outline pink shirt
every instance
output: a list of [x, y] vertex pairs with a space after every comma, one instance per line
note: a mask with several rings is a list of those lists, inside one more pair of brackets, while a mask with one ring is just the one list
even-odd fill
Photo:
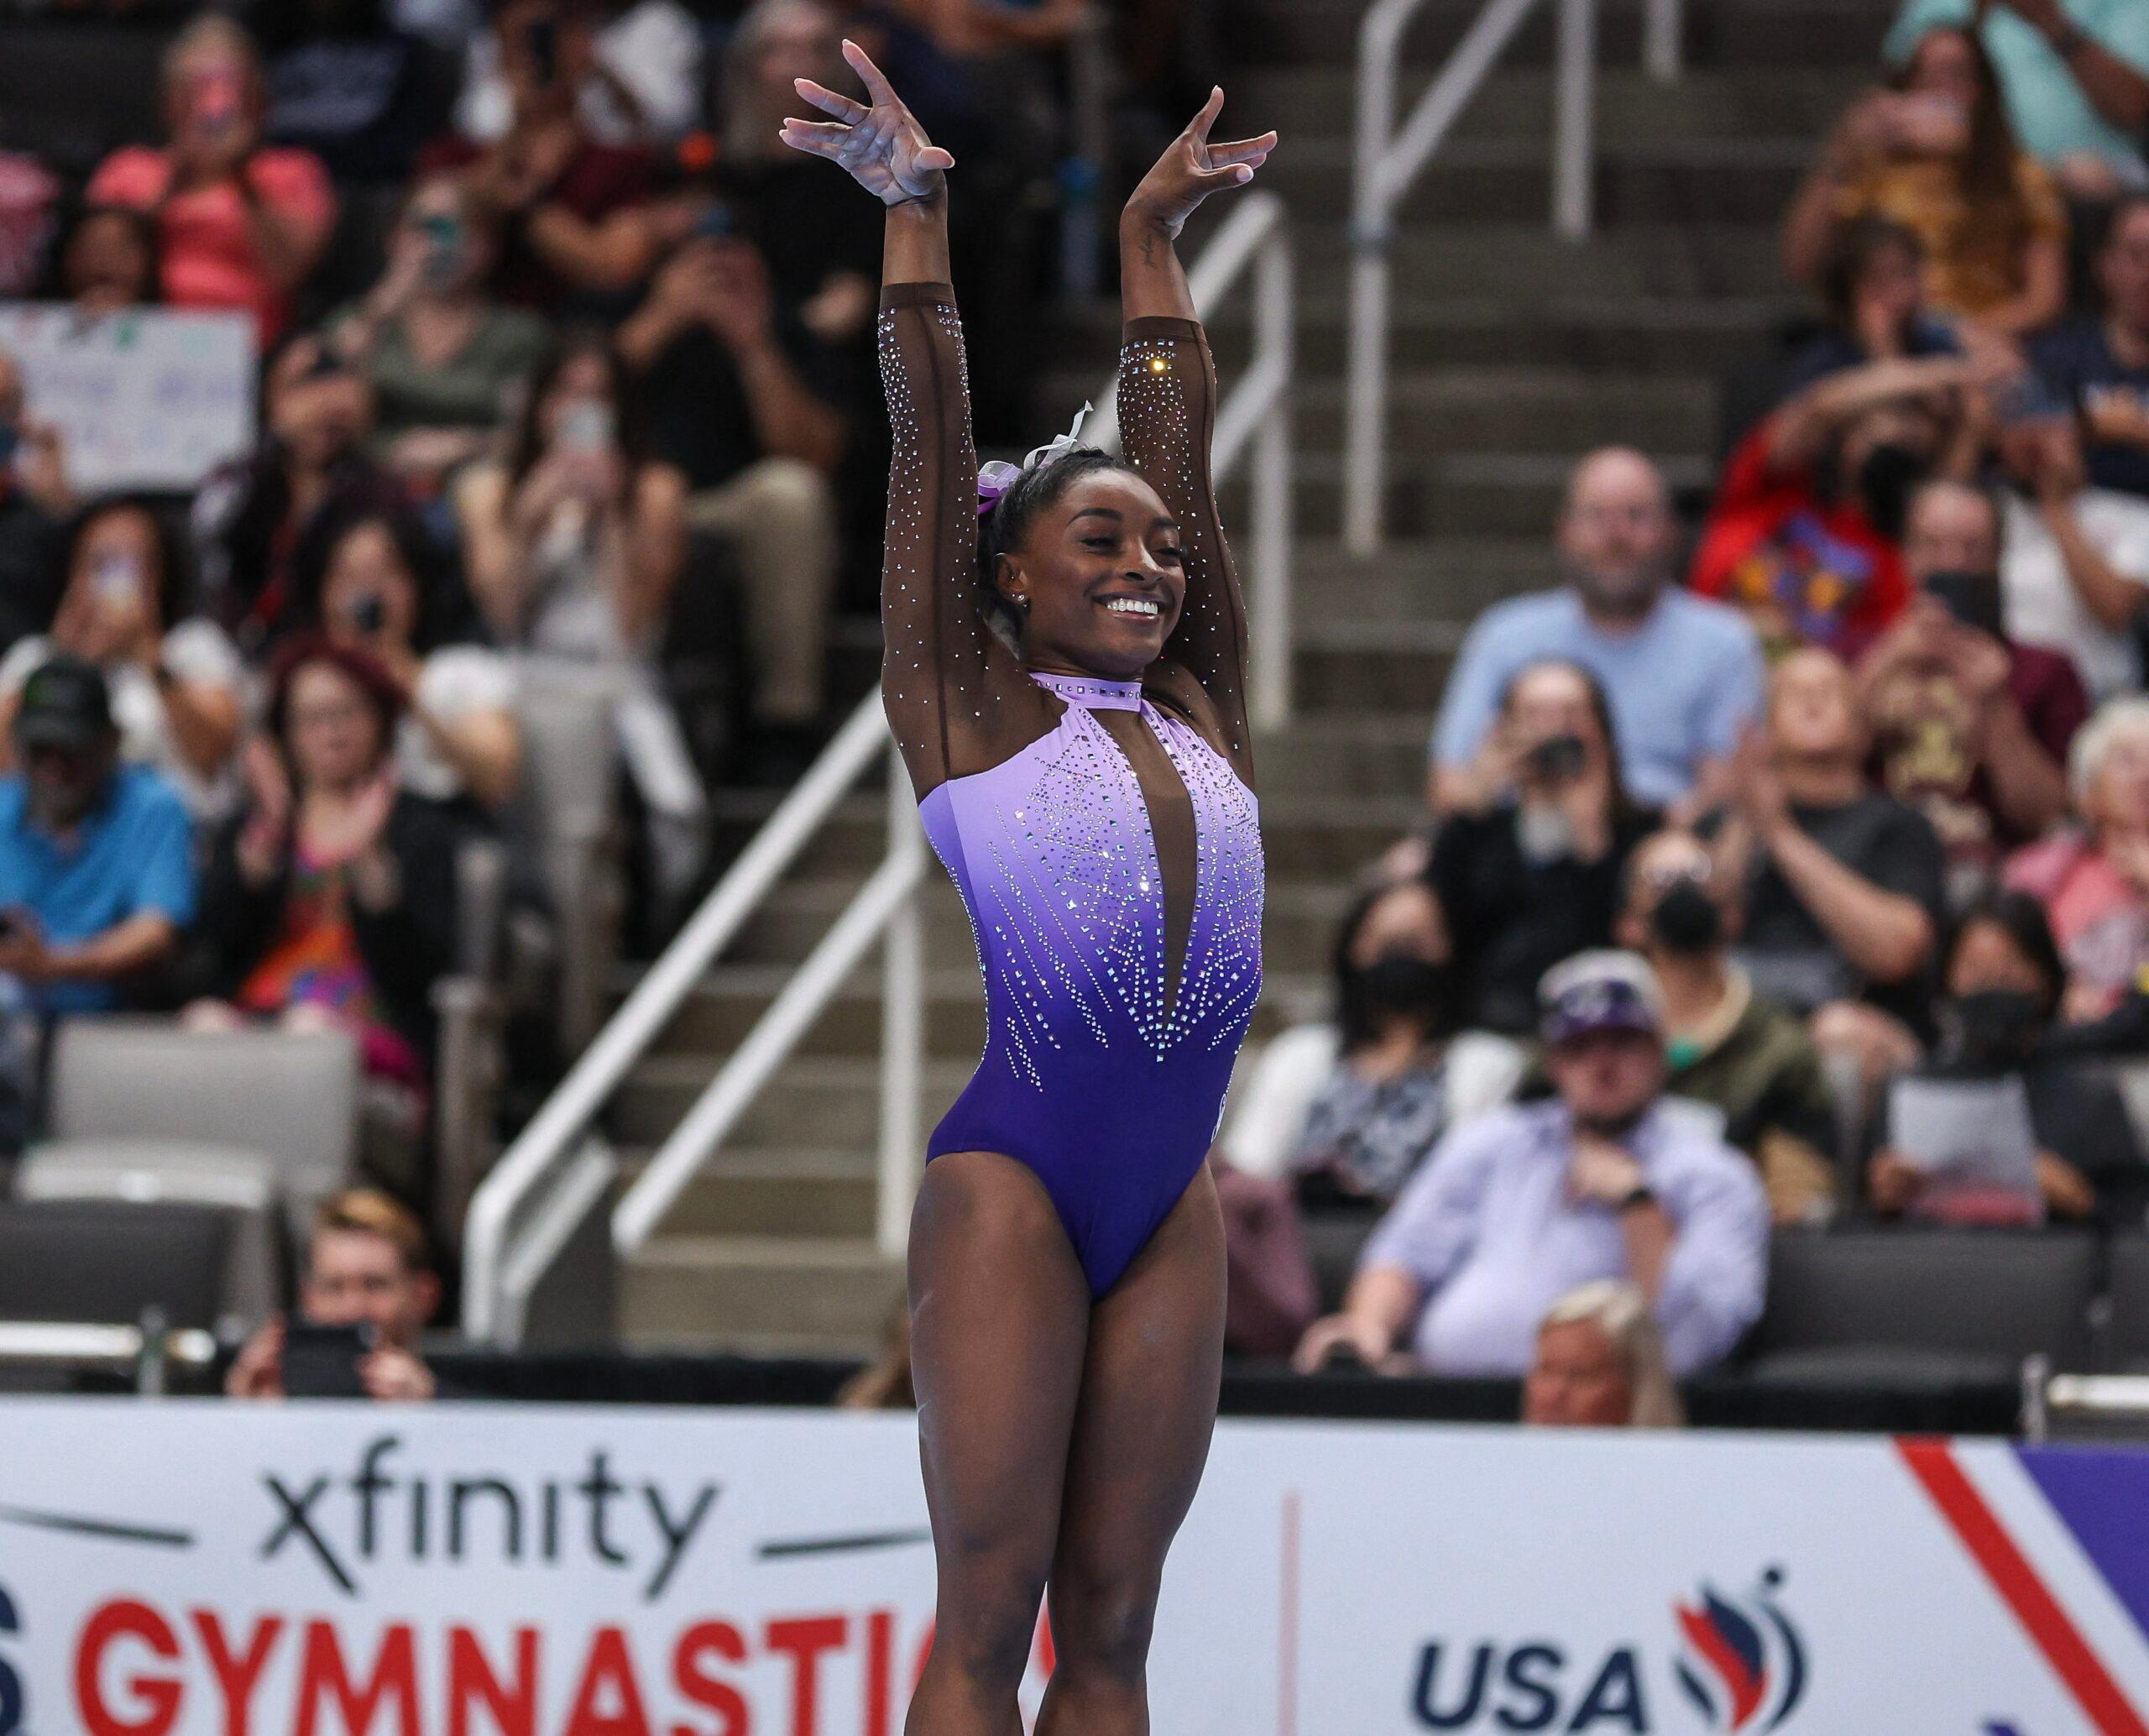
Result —
[[2070, 1012], [2078, 1018], [2099, 1017], [2115, 1009], [2149, 960], [2149, 909], [2134, 886], [2115, 871], [2087, 837], [2070, 831], [2018, 851], [2007, 865], [2004, 880], [2010, 889], [2030, 892], [2040, 900], [2070, 974]]
[[[275, 290], [255, 259], [245, 203], [237, 186], [227, 182], [196, 188], [163, 204], [160, 215], [161, 288], [164, 302], [180, 308], [239, 308], [254, 312], [264, 348], [275, 341], [289, 315], [288, 297]], [[312, 245], [325, 238], [337, 220], [337, 201], [327, 170], [315, 154], [298, 149], [264, 149], [248, 159], [242, 173], [260, 201]], [[167, 151], [131, 146], [115, 153], [101, 165], [86, 189], [86, 201], [152, 210], [164, 200], [172, 170]]]

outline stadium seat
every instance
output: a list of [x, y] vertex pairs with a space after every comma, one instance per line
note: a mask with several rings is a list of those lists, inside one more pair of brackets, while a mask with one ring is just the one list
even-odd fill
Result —
[[211, 1206], [177, 1203], [139, 1204], [107, 1200], [0, 1201], [0, 1320], [65, 1322], [73, 1324], [136, 1324], [150, 1307], [160, 1310], [169, 1327], [213, 1327], [220, 1312], [234, 1223], [233, 1213]]
[[2108, 1304], [2099, 1334], [2099, 1367], [2113, 1372], [2149, 1373], [2149, 1235], [2140, 1232], [2115, 1237], [2108, 1246]]
[[1754, 1378], [1783, 1383], [1896, 1384], [1916, 1388], [2016, 1378], [2025, 1357], [2042, 1352], [2058, 1368], [2088, 1366], [2089, 1311], [2099, 1275], [2099, 1247], [2094, 1234], [2071, 1231], [2000, 1231], [1865, 1228], [1779, 1232], [1773, 1241], [1767, 1306], [1748, 1346]]
[[24, 1158], [14, 1181], [17, 1197], [24, 1200], [98, 1200], [128, 1204], [188, 1204], [222, 1210], [233, 1216], [232, 1242], [218, 1313], [220, 1320], [250, 1328], [265, 1319], [281, 1302], [284, 1239], [279, 1221], [283, 1200], [274, 1161], [256, 1152], [166, 1140], [85, 1139], [50, 1144], [34, 1149]]
[[1306, 1251], [1313, 1268], [1320, 1311], [1325, 1314], [1338, 1310], [1355, 1269], [1359, 1254], [1378, 1221], [1371, 1216], [1316, 1215], [1308, 1217], [1303, 1226]]

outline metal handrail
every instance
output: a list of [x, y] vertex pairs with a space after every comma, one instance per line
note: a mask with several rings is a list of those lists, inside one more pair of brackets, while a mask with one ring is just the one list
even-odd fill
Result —
[[[1537, 4], [1539, 0], [1489, 0], [1416, 104], [1399, 135], [1393, 126], [1401, 39], [1425, 0], [1377, 0], [1364, 18], [1359, 40], [1346, 395], [1346, 445], [1343, 510], [1345, 544], [1355, 554], [1372, 553], [1380, 544], [1384, 478], [1390, 276], [1395, 211]], [[1586, 239], [1592, 226], [1593, 118], [1596, 0], [1557, 0], [1551, 226], [1566, 239]], [[1654, 71], [1676, 62], [1676, 0], [1653, 0], [1650, 37]]]
[[[617, 1175], [617, 1160], [590, 1124], [728, 944], [877, 755], [888, 756], [888, 845], [884, 860], [721, 1066], [613, 1210], [612, 1247], [623, 1256], [637, 1252], [874, 945], [883, 947], [882, 1031], [876, 1243], [886, 1256], [901, 1256], [920, 1163], [920, 1094], [925, 1046], [923, 886], [928, 854], [906, 771], [889, 740], [878, 693], [868, 696], [609, 1022], [474, 1195], [466, 1237], [464, 1329], [473, 1340], [514, 1344], [534, 1288]], [[1255, 357], [1219, 408], [1211, 470], [1220, 483], [1248, 449], [1256, 461], [1250, 563], [1255, 630], [1250, 709], [1265, 728], [1289, 717], [1293, 274], [1282, 200], [1264, 191], [1245, 199], [1189, 273], [1196, 307], [1205, 313], [1250, 266], [1255, 270]], [[1116, 375], [1105, 389], [1101, 440], [1116, 431]]]

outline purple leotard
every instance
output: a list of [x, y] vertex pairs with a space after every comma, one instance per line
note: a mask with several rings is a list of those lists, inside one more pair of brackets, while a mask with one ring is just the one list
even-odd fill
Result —
[[883, 583], [884, 701], [920, 798], [923, 824], [969, 908], [985, 977], [989, 1034], [979, 1070], [932, 1137], [928, 1154], [985, 1149], [1017, 1158], [1039, 1175], [1096, 1294], [1116, 1281], [1197, 1174], [1214, 1135], [1235, 1057], [1259, 993], [1263, 864], [1243, 701], [1244, 619], [1207, 472], [1215, 378], [1199, 325], [1174, 318], [1131, 322], [1121, 363], [1123, 451], [1179, 523], [1188, 595], [1164, 653], [1140, 684], [1033, 673], [985, 622], [975, 572], [975, 471], [959, 322], [946, 285], [904, 285], [884, 292], [880, 350], [895, 436]]

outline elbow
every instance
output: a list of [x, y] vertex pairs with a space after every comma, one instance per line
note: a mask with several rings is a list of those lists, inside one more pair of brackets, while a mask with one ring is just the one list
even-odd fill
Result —
[[1877, 951], [1871, 974], [1885, 983], [1893, 984], [1906, 980], [1926, 966], [1934, 949], [1935, 934], [1931, 918], [1923, 910], [1913, 908], [1905, 912], [1895, 932]]

